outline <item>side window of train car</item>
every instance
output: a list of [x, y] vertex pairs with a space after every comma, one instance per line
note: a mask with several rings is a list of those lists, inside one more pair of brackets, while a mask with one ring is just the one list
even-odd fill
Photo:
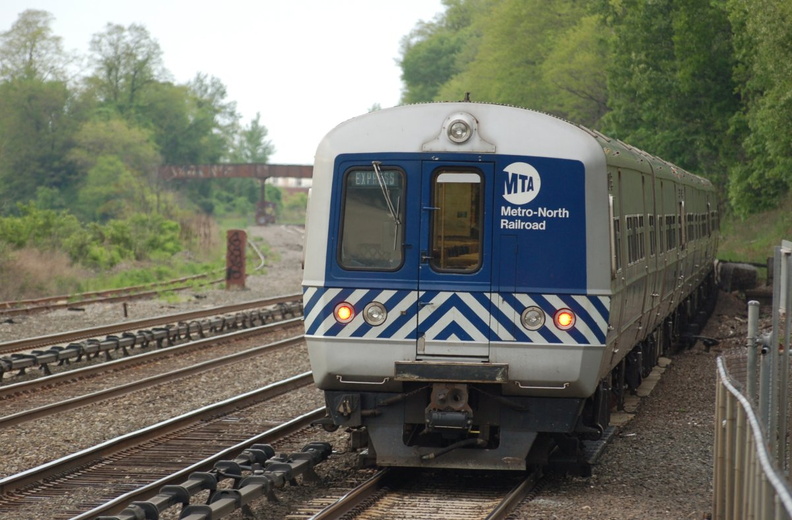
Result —
[[665, 215], [666, 225], [666, 250], [670, 251], [677, 247], [677, 242], [676, 215]]
[[467, 171], [440, 171], [433, 180], [432, 196], [433, 212], [431, 238], [431, 267], [438, 271], [473, 272], [480, 268], [482, 260], [482, 211], [481, 207], [482, 201], [483, 181], [480, 173]]
[[393, 271], [398, 270], [403, 263], [404, 201], [405, 176], [403, 171], [375, 164], [368, 168], [356, 168], [347, 172], [344, 181], [344, 188], [340, 244], [338, 255], [339, 264], [343, 269]]

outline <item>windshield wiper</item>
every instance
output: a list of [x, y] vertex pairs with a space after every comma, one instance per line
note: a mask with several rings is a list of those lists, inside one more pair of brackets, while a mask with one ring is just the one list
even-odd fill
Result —
[[[386, 184], [380, 168], [381, 163], [378, 161], [372, 161], [372, 165], [380, 187], [387, 206], [391, 216], [395, 224], [394, 240], [393, 249], [396, 250], [398, 246], [398, 241], [399, 235], [398, 231], [401, 225], [398, 213], [391, 200], [389, 189]], [[396, 205], [400, 205], [400, 200], [398, 200]]]
[[388, 209], [393, 219], [397, 226], [401, 226], [401, 223], [396, 210], [391, 200], [390, 193], [380, 169], [381, 162], [373, 160], [372, 165]]

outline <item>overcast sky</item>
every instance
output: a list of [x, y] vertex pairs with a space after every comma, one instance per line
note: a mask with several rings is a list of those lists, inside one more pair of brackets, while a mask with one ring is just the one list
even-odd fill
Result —
[[269, 161], [274, 164], [312, 164], [316, 148], [323, 135], [339, 123], [366, 112], [376, 102], [385, 108], [398, 104], [401, 92], [400, 69], [395, 61], [399, 58], [400, 41], [420, 20], [429, 21], [444, 10], [440, 0], [230, 0], [209, 2], [178, 0], [0, 0], [0, 33], [8, 30], [26, 8], [48, 11], [54, 16], [53, 32], [62, 38], [65, 50], [87, 55], [90, 38], [111, 23], [127, 26], [135, 22], [144, 25], [163, 50], [163, 61], [176, 83], [185, 83], [201, 72], [219, 78], [227, 88], [229, 101], [235, 101], [246, 125], [258, 112], [276, 151]]

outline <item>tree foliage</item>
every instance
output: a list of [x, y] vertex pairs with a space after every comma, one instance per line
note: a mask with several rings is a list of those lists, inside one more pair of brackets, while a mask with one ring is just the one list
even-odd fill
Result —
[[231, 151], [230, 162], [235, 163], [267, 163], [270, 157], [275, 151], [273, 144], [267, 139], [268, 129], [260, 123], [260, 113], [257, 113], [255, 117], [248, 126], [242, 129], [237, 135]]
[[735, 159], [733, 137], [730, 133], [730, 119], [740, 106], [731, 76], [735, 64], [731, 50], [731, 28], [724, 11], [699, 0], [666, 0], [651, 2], [630, 0], [609, 9], [609, 26], [613, 32], [613, 64], [608, 73], [611, 110], [604, 120], [604, 131], [710, 178], [725, 192], [728, 164]]
[[[201, 164], [227, 161], [266, 162], [274, 149], [259, 115], [243, 128], [235, 103], [227, 98], [227, 89], [220, 79], [200, 72], [186, 84], [174, 84], [165, 66], [161, 47], [144, 26], [108, 24], [90, 40], [89, 69], [77, 71], [85, 75], [76, 79], [67, 77], [67, 69], [74, 73], [75, 58], [62, 50], [61, 38], [52, 32], [53, 16], [45, 11], [25, 10], [7, 32], [0, 32], [0, 214], [18, 214], [18, 201], [33, 201], [45, 208], [68, 210], [82, 219], [105, 221], [139, 212], [174, 217], [181, 209], [156, 176], [159, 164]], [[213, 209], [215, 201], [226, 207], [253, 207], [258, 189], [250, 180], [235, 181], [182, 183], [181, 207]], [[230, 201], [248, 200], [242, 205]]]
[[53, 35], [51, 30], [52, 16], [45, 11], [25, 10], [9, 31], [0, 33], [0, 211], [14, 211], [16, 201], [33, 199], [39, 186], [66, 188], [75, 176], [75, 171], [65, 158], [71, 143], [71, 137], [78, 126], [80, 115], [72, 110], [76, 106], [74, 95], [65, 79], [65, 70], [70, 59], [63, 50], [60, 38]]
[[735, 72], [738, 91], [743, 101], [741, 108], [734, 116], [732, 121], [735, 132], [741, 139], [739, 144], [743, 160], [735, 163], [730, 170], [731, 183], [729, 193], [731, 203], [742, 214], [774, 207], [783, 194], [787, 192], [792, 184], [792, 4], [784, 0], [727, 0], [726, 4], [730, 21], [735, 31], [735, 52], [738, 63]]
[[7, 81], [14, 80], [35, 80], [44, 81], [63, 80], [65, 76], [65, 70], [71, 58], [63, 50], [61, 38], [53, 34], [51, 27], [54, 17], [46, 11], [30, 9], [22, 12], [10, 30], [0, 33], [0, 79]]
[[473, 100], [517, 105], [547, 111], [588, 124], [596, 124], [606, 111], [607, 99], [604, 70], [607, 58], [606, 46], [597, 17], [588, 16], [584, 5], [573, 0], [557, 0], [550, 2], [539, 0], [457, 0], [446, 2], [447, 11], [434, 22], [422, 22], [402, 43], [402, 78], [405, 83], [403, 101], [460, 100], [470, 91]]
[[108, 23], [104, 32], [94, 35], [90, 43], [95, 74], [89, 79], [101, 101], [113, 107], [123, 114], [135, 111], [140, 104], [141, 95], [147, 86], [161, 79], [165, 79], [166, 74], [162, 60], [162, 52], [159, 45], [141, 24], [132, 24], [128, 27]]

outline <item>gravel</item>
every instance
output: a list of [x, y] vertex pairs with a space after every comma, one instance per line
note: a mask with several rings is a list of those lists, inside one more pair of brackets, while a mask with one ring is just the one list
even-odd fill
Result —
[[[721, 293], [718, 305], [702, 335], [721, 339], [720, 345], [707, 350], [701, 343], [674, 356], [651, 395], [641, 398], [637, 413], [614, 437], [589, 478], [552, 476], [535, 500], [523, 503], [511, 517], [516, 520], [531, 519], [619, 520], [657, 518], [688, 519], [708, 518], [711, 508], [715, 361], [720, 352], [745, 345], [747, 306], [736, 294]], [[89, 305], [82, 311], [55, 311], [44, 316], [14, 318], [13, 323], [0, 323], [0, 341], [131, 320], [164, 313], [169, 314], [205, 307], [299, 292], [301, 277], [302, 228], [283, 226], [269, 226], [250, 229], [251, 236], [264, 238], [273, 253], [267, 258], [265, 272], [250, 274], [244, 291], [209, 290], [198, 294], [183, 294], [178, 301], [134, 302], [127, 305], [128, 318], [124, 318], [122, 304]], [[83, 419], [76, 412], [68, 422], [59, 425], [45, 424], [26, 426], [26, 430], [0, 432], [0, 444], [4, 446], [7, 473], [31, 463], [23, 460], [30, 452], [53, 450], [59, 454], [79, 438], [81, 445], [99, 441], [87, 435], [92, 428], [82, 427]], [[337, 454], [317, 469], [323, 481], [318, 485], [306, 484], [279, 492], [277, 508], [265, 501], [253, 508], [256, 518], [282, 518], [305, 499], [322, 495], [326, 489], [355, 476], [354, 456], [346, 450], [341, 434], [337, 434], [334, 446]], [[297, 373], [308, 369], [304, 350], [295, 350], [293, 355], [283, 355], [275, 366], [267, 366], [267, 377], [253, 370], [237, 377], [230, 392], [258, 386], [285, 373]], [[164, 418], [167, 412], [156, 407], [163, 395], [151, 395], [146, 413], [117, 413], [105, 410], [112, 424], [99, 437], [111, 437]], [[191, 392], [168, 391], [168, 402], [179, 401], [178, 408], [197, 406], [218, 398], [220, 384], [207, 382], [205, 396], [193, 388]], [[33, 441], [34, 431], [51, 433]], [[318, 390], [309, 399], [319, 399]], [[41, 444], [49, 438], [50, 447]]]

